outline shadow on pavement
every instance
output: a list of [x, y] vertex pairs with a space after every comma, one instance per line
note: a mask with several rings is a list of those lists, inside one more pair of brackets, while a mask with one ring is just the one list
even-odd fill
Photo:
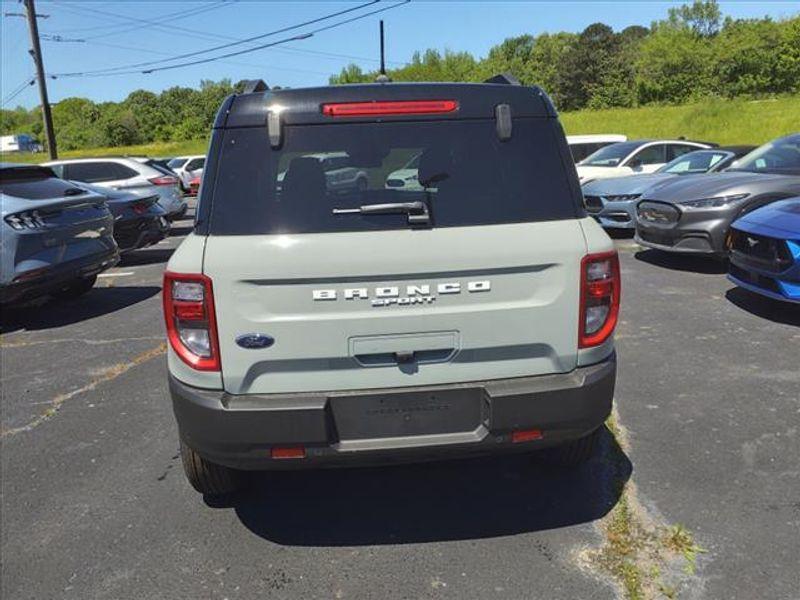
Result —
[[174, 248], [153, 248], [147, 249], [134, 250], [123, 255], [118, 266], [120, 267], [131, 266], [136, 266], [165, 263], [168, 261], [174, 251]]
[[710, 257], [699, 255], [694, 255], [674, 254], [652, 249], [636, 252], [634, 256], [638, 260], [659, 267], [688, 272], [707, 274], [722, 274], [727, 273], [727, 262]]
[[739, 308], [759, 317], [778, 323], [800, 327], [800, 305], [776, 300], [750, 292], [742, 288], [735, 287], [728, 290], [725, 295], [727, 300]]
[[604, 516], [617, 502], [624, 483], [630, 477], [632, 465], [605, 427], [595, 456], [579, 468], [559, 469], [547, 464], [544, 456], [510, 455], [391, 467], [262, 473], [253, 476], [251, 489], [238, 495], [210, 505], [220, 509], [233, 508], [244, 525], [259, 537], [284, 545], [315, 546], [383, 545], [486, 538], [545, 530], [589, 522]]
[[118, 311], [148, 299], [161, 291], [159, 286], [132, 286], [130, 287], [112, 287], [104, 288], [96, 287], [84, 295], [73, 300], [52, 300], [43, 304], [3, 308], [0, 323], [0, 332], [7, 333], [19, 330], [41, 330], [69, 325]]

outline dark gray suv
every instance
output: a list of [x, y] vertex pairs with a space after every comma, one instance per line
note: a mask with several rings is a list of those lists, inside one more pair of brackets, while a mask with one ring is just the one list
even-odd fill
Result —
[[636, 241], [643, 246], [673, 252], [694, 253], [723, 256], [727, 254], [725, 241], [731, 223], [741, 215], [771, 202], [800, 194], [800, 132], [767, 143], [743, 157], [734, 166], [722, 172], [674, 180], [646, 192], [637, 206]]

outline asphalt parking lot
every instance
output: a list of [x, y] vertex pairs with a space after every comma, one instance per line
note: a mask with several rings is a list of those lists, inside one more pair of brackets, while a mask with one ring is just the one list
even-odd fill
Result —
[[604, 544], [601, 522], [618, 500], [621, 480], [636, 486], [636, 509], [655, 521], [684, 524], [702, 549], [694, 574], [680, 577], [679, 598], [800, 598], [800, 368], [800, 310], [754, 298], [728, 283], [718, 263], [664, 257], [619, 239], [624, 281], [622, 319], [617, 336], [619, 371], [616, 406], [626, 442], [621, 449], [608, 433], [596, 458], [575, 472], [560, 472], [522, 456], [386, 468], [276, 474], [257, 478], [251, 491], [220, 503], [206, 503], [183, 479], [167, 388], [160, 304], [160, 275], [169, 256], [191, 225], [177, 222], [172, 238], [125, 258], [84, 299], [4, 314], [2, 341], [2, 597], [12, 599], [181, 598], [615, 598], [618, 591], [585, 564], [581, 551]]

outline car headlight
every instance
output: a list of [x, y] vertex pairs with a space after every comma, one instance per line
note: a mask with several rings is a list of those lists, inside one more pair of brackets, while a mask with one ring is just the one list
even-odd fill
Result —
[[748, 193], [734, 195], [722, 196], [693, 200], [683, 200], [676, 203], [683, 207], [690, 209], [717, 208], [727, 206], [733, 203], [744, 199], [750, 195]]

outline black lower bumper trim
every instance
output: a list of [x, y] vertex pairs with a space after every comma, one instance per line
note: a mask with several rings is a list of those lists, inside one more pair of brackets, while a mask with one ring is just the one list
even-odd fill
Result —
[[35, 278], [20, 280], [0, 288], [0, 304], [13, 304], [25, 302], [57, 292], [73, 282], [95, 276], [101, 272], [116, 265], [120, 258], [119, 252], [115, 246], [113, 250], [66, 263], [56, 264], [38, 273]]
[[[219, 391], [203, 390], [186, 385], [170, 375], [170, 391], [181, 436], [185, 443], [212, 462], [243, 469], [274, 469], [347, 464], [367, 464], [441, 459], [490, 453], [548, 447], [585, 436], [603, 424], [611, 409], [616, 373], [616, 358], [613, 354], [603, 362], [561, 374], [432, 386], [331, 393], [247, 395], [235, 396]], [[305, 446], [306, 458], [277, 461], [269, 456], [272, 446]], [[537, 429], [543, 433], [541, 439], [520, 444], [511, 443], [511, 431]], [[404, 423], [418, 418], [415, 435], [398, 435]], [[468, 401], [454, 401], [462, 392], [465, 397], [477, 396], [479, 407]]]

